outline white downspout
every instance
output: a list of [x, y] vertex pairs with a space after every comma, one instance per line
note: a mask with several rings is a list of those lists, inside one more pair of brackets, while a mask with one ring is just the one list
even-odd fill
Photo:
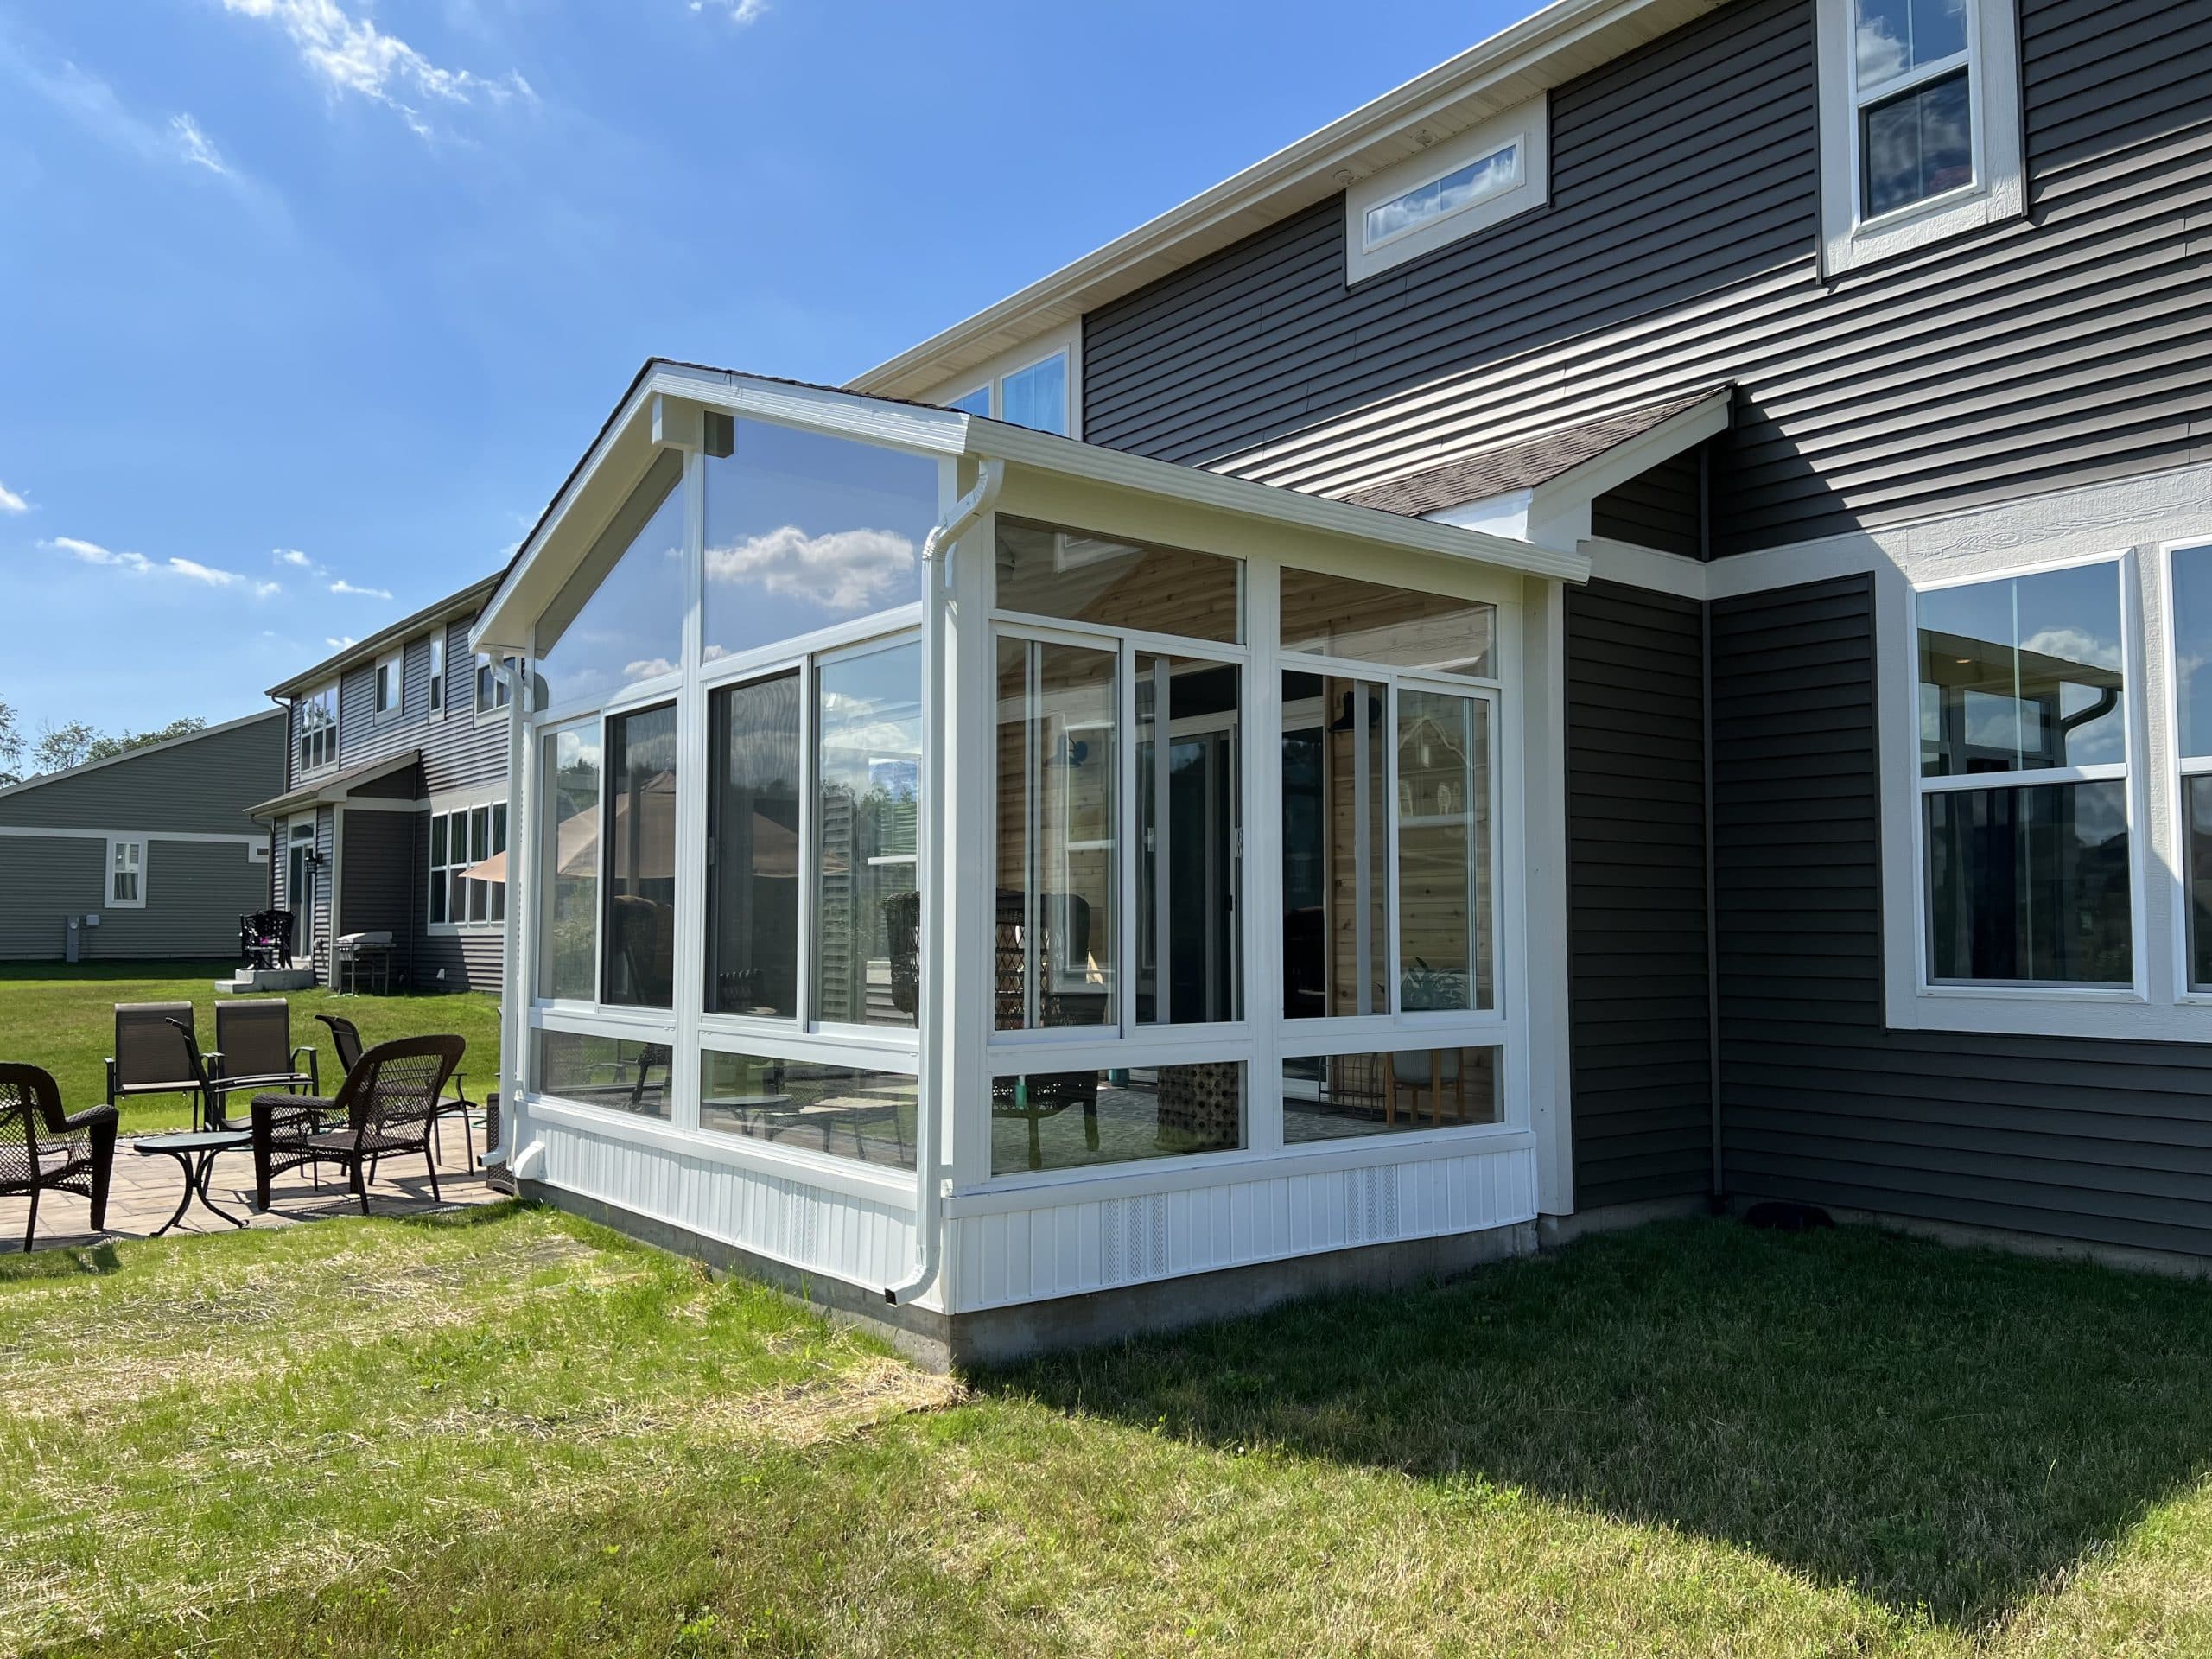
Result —
[[945, 837], [938, 831], [950, 803], [944, 791], [948, 699], [944, 677], [946, 590], [950, 582], [951, 555], [957, 542], [994, 504], [1004, 482], [1005, 462], [984, 460], [976, 484], [928, 534], [921, 552], [925, 575], [922, 665], [924, 699], [919, 880], [918, 1078], [916, 1138], [917, 1195], [915, 1265], [906, 1281], [885, 1288], [885, 1300], [893, 1306], [912, 1299], [932, 1285], [941, 1266], [942, 1233], [938, 1126], [945, 1107], [942, 1060], [945, 1018], [939, 907], [945, 879]]
[[494, 670], [510, 686], [507, 743], [507, 889], [502, 933], [503, 946], [500, 1075], [494, 1079], [500, 1092], [500, 1160], [518, 1179], [527, 1173], [515, 1151], [520, 1145], [520, 1105], [527, 1037], [526, 998], [523, 992], [521, 936], [529, 874], [522, 794], [527, 747], [528, 680], [521, 664], [511, 667], [502, 659]]

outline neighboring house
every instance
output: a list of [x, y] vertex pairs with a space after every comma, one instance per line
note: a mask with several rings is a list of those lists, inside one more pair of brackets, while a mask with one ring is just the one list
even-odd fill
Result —
[[835, 392], [665, 362], [649, 363], [484, 606], [476, 646], [533, 657], [507, 1052], [529, 1057], [512, 1154], [530, 1189], [708, 1247], [978, 1355], [1454, 1264], [1580, 1227], [1759, 1198], [2200, 1265], [2212, 1244], [2212, 10], [2192, 0], [1566, 0]]
[[284, 725], [279, 711], [269, 710], [0, 789], [0, 959], [40, 961], [232, 957], [238, 947], [240, 918], [270, 902], [270, 840], [249, 809], [283, 777]]
[[505, 883], [465, 874], [505, 850], [507, 812], [505, 701], [493, 674], [469, 653], [467, 630], [495, 578], [477, 582], [343, 650], [269, 691], [284, 703], [289, 740], [280, 792], [251, 809], [272, 830], [276, 903], [295, 913], [295, 954], [328, 982], [333, 938], [359, 933], [390, 933], [395, 979], [417, 989], [488, 989], [499, 983]]

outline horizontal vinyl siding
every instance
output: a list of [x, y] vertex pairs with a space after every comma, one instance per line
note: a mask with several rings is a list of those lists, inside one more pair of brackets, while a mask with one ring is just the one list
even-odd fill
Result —
[[1740, 1], [1553, 94], [1553, 203], [1352, 289], [1344, 285], [1341, 200], [1321, 204], [1085, 319], [1085, 433], [1093, 440], [1306, 489], [1337, 492], [1410, 470], [1446, 454], [1726, 379], [1738, 383], [1735, 429], [1712, 446], [1713, 550], [1723, 555], [2202, 459], [2212, 450], [2212, 286], [2206, 283], [2204, 204], [2212, 183], [2212, 27], [2202, 0], [2024, 0], [2023, 17], [2031, 217], [1827, 284], [1819, 278], [1811, 0]]
[[102, 910], [105, 850], [105, 842], [81, 838], [0, 837], [0, 960], [60, 960], [65, 957], [67, 917]]
[[269, 865], [251, 860], [243, 842], [203, 842], [149, 839], [143, 855], [144, 906], [117, 909], [105, 903], [105, 842], [79, 837], [0, 836], [0, 959], [54, 961], [65, 957], [67, 918], [98, 913], [99, 925], [79, 930], [81, 959], [229, 958], [237, 952], [238, 918], [266, 905], [270, 878]]
[[405, 976], [411, 967], [410, 948], [415, 933], [413, 899], [416, 892], [415, 843], [424, 820], [416, 812], [354, 810], [345, 812], [342, 841], [344, 867], [340, 933], [389, 931], [394, 942], [393, 974]]
[[1568, 594], [1566, 643], [1570, 1025], [1575, 1205], [1579, 1209], [1710, 1192], [1712, 1165], [1705, 864], [1701, 613], [1698, 603], [1601, 582]]
[[403, 700], [399, 713], [379, 723], [374, 718], [374, 663], [348, 670], [340, 682], [340, 765], [349, 767], [412, 748], [422, 753], [420, 790], [429, 795], [495, 782], [505, 777], [505, 723], [503, 719], [478, 724], [473, 709], [474, 659], [467, 649], [467, 621], [455, 620], [444, 625], [447, 635], [448, 709], [434, 719], [429, 709], [430, 629], [405, 642], [402, 660]]
[[2212, 1254], [2212, 1051], [2176, 1045], [1892, 1032], [1884, 1027], [1873, 630], [1870, 580], [1854, 577], [1717, 602], [1713, 608], [1717, 887], [1720, 955], [1724, 1157], [1730, 1191], [2128, 1247]]
[[282, 791], [284, 718], [273, 709], [267, 716], [189, 741], [135, 753], [73, 775], [58, 776], [28, 788], [0, 794], [0, 825], [250, 835], [264, 833], [246, 809]]

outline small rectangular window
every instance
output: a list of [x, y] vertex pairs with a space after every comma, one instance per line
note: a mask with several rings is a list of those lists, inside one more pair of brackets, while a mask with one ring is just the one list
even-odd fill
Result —
[[144, 842], [136, 839], [111, 841], [109, 861], [110, 877], [107, 903], [114, 908], [137, 908], [144, 906]]
[[1000, 418], [1010, 423], [1065, 436], [1070, 429], [1068, 357], [1065, 350], [1004, 377], [1000, 383]]
[[946, 406], [953, 410], [986, 418], [992, 417], [992, 386], [988, 383], [972, 391], [951, 400]]
[[443, 713], [445, 706], [445, 667], [446, 645], [444, 634], [442, 631], [432, 635], [428, 643], [428, 709], [434, 716]]
[[893, 1168], [913, 1169], [917, 1079], [911, 1074], [708, 1049], [701, 1053], [700, 1128], [710, 1133], [740, 1135]]
[[1364, 224], [1365, 244], [1371, 248], [1459, 212], [1520, 183], [1522, 146], [1517, 139], [1366, 211]]
[[339, 754], [339, 702], [337, 683], [334, 683], [301, 698], [297, 703], [296, 751], [298, 772], [303, 775], [335, 764]]
[[394, 717], [402, 711], [404, 680], [402, 652], [395, 651], [379, 658], [375, 665], [373, 681], [373, 709], [375, 719], [381, 721]]
[[1406, 263], [1438, 252], [1542, 206], [1548, 200], [1548, 99], [1541, 94], [1454, 132], [1425, 122], [1414, 137], [1421, 149], [1361, 178], [1344, 173], [1344, 281], [1355, 284]]
[[[512, 689], [505, 674], [500, 671], [501, 667], [511, 670], [518, 666], [518, 658], [510, 656], [501, 658], [498, 667], [489, 657], [479, 657], [476, 662], [474, 681], [474, 707], [480, 716], [508, 706], [512, 697]], [[544, 706], [541, 696], [538, 706]]]
[[999, 1076], [993, 1078], [990, 1106], [993, 1175], [1076, 1167], [1238, 1149], [1247, 1144], [1246, 1066], [1242, 1061], [1202, 1061], [1152, 1067]]

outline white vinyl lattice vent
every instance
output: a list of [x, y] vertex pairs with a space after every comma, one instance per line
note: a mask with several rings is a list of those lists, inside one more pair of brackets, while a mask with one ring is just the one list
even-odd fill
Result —
[[1395, 1237], [1398, 1230], [1398, 1171], [1394, 1166], [1381, 1165], [1344, 1172], [1346, 1228], [1349, 1243], [1364, 1243]]
[[1166, 1275], [1170, 1270], [1168, 1257], [1168, 1201], [1165, 1194], [1107, 1201], [1101, 1205], [1102, 1276], [1106, 1284], [1135, 1282]]

